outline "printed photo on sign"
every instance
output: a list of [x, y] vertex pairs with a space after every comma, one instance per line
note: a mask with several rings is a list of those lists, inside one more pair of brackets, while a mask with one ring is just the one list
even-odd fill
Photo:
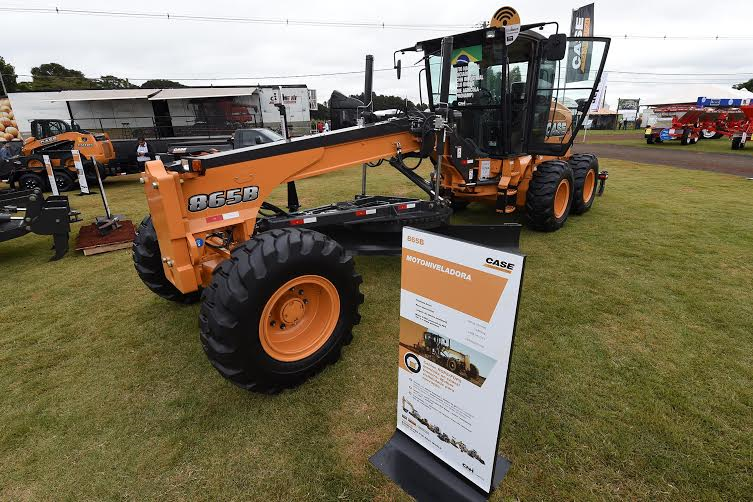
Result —
[[403, 360], [408, 370], [418, 373], [410, 363], [415, 359], [420, 367], [420, 361], [415, 356], [419, 356], [436, 364], [450, 372], [476, 385], [481, 387], [495, 364], [494, 360], [478, 351], [447, 336], [433, 332], [428, 328], [404, 318], [400, 318], [400, 346], [408, 350], [413, 359]]

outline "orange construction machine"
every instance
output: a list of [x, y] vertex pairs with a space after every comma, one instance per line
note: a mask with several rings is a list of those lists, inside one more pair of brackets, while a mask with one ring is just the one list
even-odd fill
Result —
[[72, 190], [76, 185], [77, 175], [72, 150], [79, 150], [87, 178], [96, 181], [96, 174], [93, 169], [96, 160], [101, 176], [105, 176], [104, 167], [116, 158], [112, 143], [106, 133], [93, 133], [82, 130], [77, 126], [58, 119], [36, 119], [31, 122], [31, 136], [25, 139], [20, 156], [12, 162], [14, 168], [9, 181], [18, 184], [23, 189], [28, 190], [49, 188], [43, 158], [44, 154], [49, 156], [58, 190], [62, 192]]
[[[147, 287], [164, 298], [181, 303], [202, 301], [199, 319], [202, 344], [209, 359], [218, 372], [242, 388], [270, 393], [299, 383], [338, 358], [360, 318], [358, 307], [363, 300], [351, 253], [400, 253], [401, 229], [407, 225], [450, 233], [475, 232], [477, 241], [485, 238], [517, 245], [518, 225], [448, 228], [452, 207], [476, 200], [494, 203], [501, 214], [524, 208], [527, 220], [534, 229], [551, 230], [561, 227], [571, 211], [582, 214], [592, 205], [599, 174], [595, 157], [568, 153], [598, 86], [609, 44], [609, 39], [539, 35], [536, 31], [551, 23], [514, 26], [494, 18], [491, 26], [453, 36], [420, 42], [404, 51], [423, 51], [430, 110], [406, 110], [397, 117], [380, 121], [366, 104], [344, 102], [335, 110], [341, 123], [353, 118], [355, 125], [320, 134], [185, 158], [166, 164], [159, 160], [147, 162], [143, 179], [150, 215], [143, 220], [133, 245], [135, 268]], [[384, 160], [427, 194], [425, 198], [362, 194], [351, 200], [300, 210], [294, 181], [357, 165], [374, 165]], [[288, 203], [285, 209], [265, 201], [279, 184], [288, 184]], [[428, 160], [434, 168], [428, 181], [414, 168], [418, 160]], [[365, 96], [372, 96], [371, 71], [366, 72]], [[284, 131], [285, 109], [280, 103]], [[581, 58], [571, 63], [569, 53]]]

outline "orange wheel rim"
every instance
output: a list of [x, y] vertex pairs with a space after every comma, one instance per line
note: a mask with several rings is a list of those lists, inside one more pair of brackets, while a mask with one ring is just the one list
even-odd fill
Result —
[[559, 183], [555, 194], [554, 209], [554, 216], [558, 219], [564, 215], [567, 209], [570, 197], [570, 182], [566, 179], [562, 179]]
[[27, 167], [32, 168], [40, 168], [44, 167], [44, 163], [41, 161], [37, 159], [32, 159], [27, 163]]
[[275, 291], [265, 306], [259, 325], [259, 337], [263, 348], [270, 357], [283, 362], [299, 361], [317, 352], [327, 341], [333, 333], [338, 321], [340, 312], [340, 299], [336, 288], [328, 279], [317, 275], [306, 275], [297, 277], [287, 282]]
[[593, 169], [589, 169], [584, 182], [583, 193], [583, 202], [587, 204], [592, 198], [596, 182], [596, 177]]

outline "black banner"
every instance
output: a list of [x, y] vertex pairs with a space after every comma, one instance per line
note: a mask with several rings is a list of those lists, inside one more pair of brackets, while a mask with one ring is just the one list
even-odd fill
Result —
[[[570, 41], [568, 46], [566, 82], [575, 82], [589, 80], [589, 74], [591, 63], [591, 43], [578, 41]], [[571, 25], [570, 35], [574, 37], [588, 37], [593, 36], [594, 10], [594, 4], [592, 3], [573, 11]]]
[[639, 106], [640, 99], [618, 99], [618, 105], [617, 110], [637, 110]]

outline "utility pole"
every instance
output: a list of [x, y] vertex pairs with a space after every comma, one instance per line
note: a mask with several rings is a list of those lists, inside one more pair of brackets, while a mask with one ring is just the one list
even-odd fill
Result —
[[4, 81], [2, 71], [0, 71], [0, 84], [2, 87], [3, 95], [7, 96], [7, 90]]

